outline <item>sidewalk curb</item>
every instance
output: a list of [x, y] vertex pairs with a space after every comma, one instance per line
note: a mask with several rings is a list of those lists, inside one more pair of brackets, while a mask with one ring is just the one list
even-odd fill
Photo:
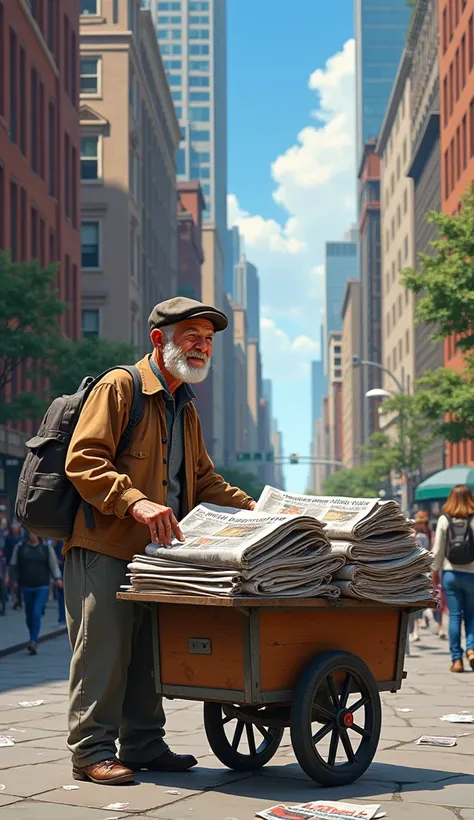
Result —
[[[39, 644], [54, 638], [59, 637], [67, 633], [67, 626], [62, 626], [38, 638], [38, 642]], [[0, 658], [4, 657], [10, 654], [26, 649], [28, 645], [29, 641], [25, 641], [6, 648], [0, 650]]]

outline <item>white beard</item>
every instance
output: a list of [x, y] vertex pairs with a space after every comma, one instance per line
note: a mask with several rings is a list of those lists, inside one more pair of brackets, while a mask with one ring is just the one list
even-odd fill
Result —
[[[166, 369], [169, 373], [181, 382], [195, 384], [204, 381], [208, 375], [211, 363], [210, 357], [198, 351], [193, 351], [186, 354], [171, 340], [166, 340], [163, 346], [163, 362]], [[188, 362], [188, 356], [201, 359], [205, 362], [204, 366], [199, 368], [195, 367]]]

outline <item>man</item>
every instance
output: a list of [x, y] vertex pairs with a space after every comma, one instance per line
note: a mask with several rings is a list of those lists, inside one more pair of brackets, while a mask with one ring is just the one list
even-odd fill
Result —
[[[65, 544], [64, 582], [68, 627], [73, 653], [70, 676], [69, 747], [73, 756], [73, 776], [77, 779], [109, 784], [130, 783], [136, 770], [185, 771], [198, 763], [193, 756], [172, 754], [164, 741], [165, 715], [154, 685], [150, 613], [141, 606], [115, 600], [121, 585], [126, 582], [127, 563], [150, 542], [170, 545], [173, 537], [183, 538], [177, 521], [200, 501], [252, 510], [256, 503], [239, 489], [230, 487], [215, 471], [204, 446], [200, 422], [193, 401], [195, 394], [189, 385], [203, 380], [209, 372], [214, 334], [227, 328], [227, 318], [218, 309], [178, 296], [156, 306], [149, 317], [153, 353], [138, 362], [146, 399], [143, 417], [135, 429], [130, 446], [115, 459], [115, 450], [128, 422], [134, 384], [128, 372], [119, 369], [106, 375], [91, 393], [83, 409], [68, 452], [66, 473], [84, 499], [94, 507], [94, 529], [87, 529], [83, 509], [79, 510], [71, 540]], [[115, 741], [119, 741], [117, 756]]]
[[[8, 534], [6, 535], [4, 547], [4, 555], [7, 567], [8, 567], [12, 558], [15, 546], [22, 542], [22, 530], [21, 525], [15, 521], [10, 525]], [[21, 609], [22, 603], [22, 595], [21, 588], [18, 586], [16, 593], [13, 594], [14, 600], [13, 608], [16, 610]]]

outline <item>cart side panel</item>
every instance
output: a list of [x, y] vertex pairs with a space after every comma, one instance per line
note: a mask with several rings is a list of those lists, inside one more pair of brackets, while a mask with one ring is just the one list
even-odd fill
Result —
[[[165, 685], [196, 687], [208, 687], [225, 690], [244, 690], [244, 632], [248, 619], [240, 613], [232, 609], [187, 605], [159, 604], [159, 642], [161, 683]], [[210, 654], [197, 654], [190, 650], [190, 642], [194, 639], [210, 641]]]
[[260, 686], [262, 692], [289, 690], [293, 688], [304, 667], [319, 654], [327, 651], [342, 650], [359, 656], [369, 667], [377, 682], [396, 680], [396, 667], [401, 615], [400, 611], [335, 610], [328, 611], [316, 610], [269, 611], [260, 609]]

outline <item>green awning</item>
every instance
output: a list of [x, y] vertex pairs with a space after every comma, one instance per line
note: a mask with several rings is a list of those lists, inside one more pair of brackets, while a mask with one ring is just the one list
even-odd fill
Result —
[[458, 484], [467, 484], [474, 492], [474, 468], [464, 465], [458, 465], [438, 472], [419, 484], [415, 492], [415, 501], [442, 500], [447, 498], [452, 488]]

